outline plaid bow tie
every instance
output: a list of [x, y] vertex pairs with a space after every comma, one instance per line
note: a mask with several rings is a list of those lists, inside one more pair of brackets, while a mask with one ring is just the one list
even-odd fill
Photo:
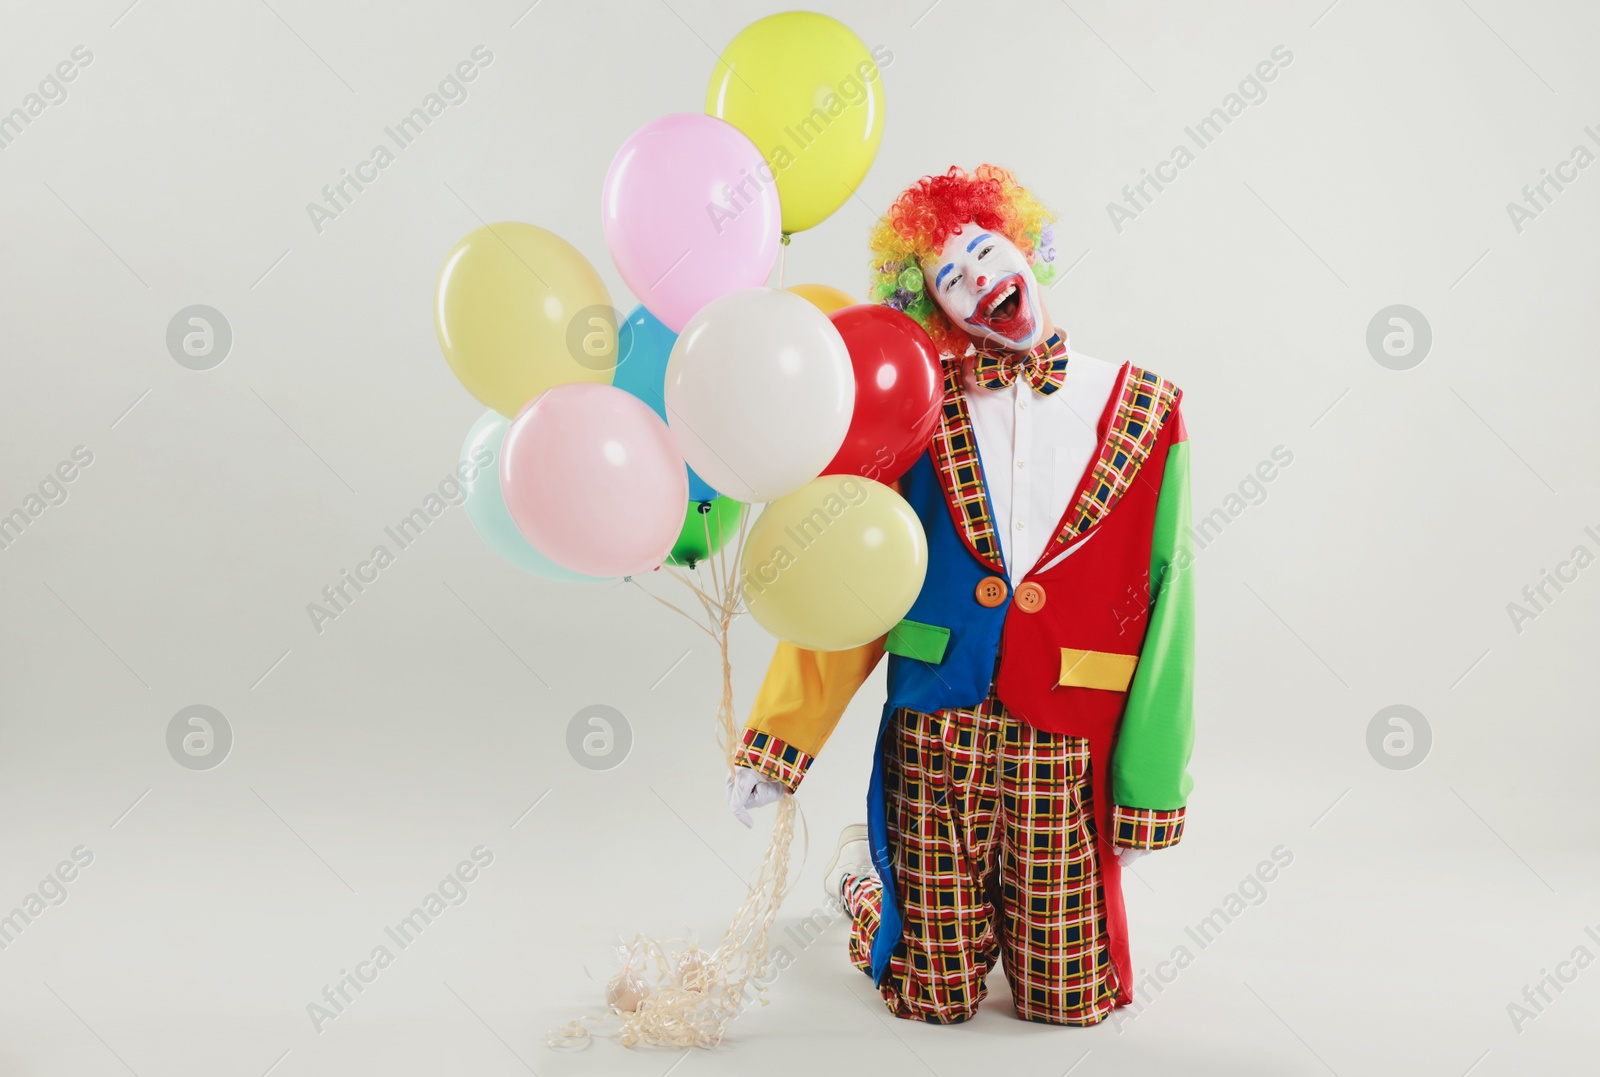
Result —
[[1069, 358], [1065, 341], [1058, 331], [1046, 341], [1025, 354], [1008, 351], [988, 351], [981, 348], [976, 349], [974, 371], [977, 382], [987, 389], [998, 389], [1011, 385], [1020, 375], [1039, 395], [1050, 395], [1064, 384]]

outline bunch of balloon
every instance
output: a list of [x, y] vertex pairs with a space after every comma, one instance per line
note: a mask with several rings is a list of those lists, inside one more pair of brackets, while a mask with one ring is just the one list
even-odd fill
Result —
[[[638, 306], [620, 317], [594, 268], [566, 241], [532, 224], [504, 223], [477, 228], [452, 249], [439, 275], [434, 318], [444, 356], [467, 389], [492, 410], [474, 425], [462, 452], [469, 516], [488, 544], [511, 563], [540, 577], [570, 582], [622, 577], [708, 634], [722, 654], [718, 733], [730, 773], [738, 744], [729, 656], [730, 627], [743, 611], [782, 640], [814, 649], [844, 649], [872, 641], [905, 615], [923, 583], [927, 545], [916, 516], [892, 485], [921, 452], [937, 418], [942, 386], [937, 353], [915, 321], [891, 309], [861, 305], [825, 284], [783, 287], [783, 256], [792, 235], [820, 224], [851, 197], [875, 158], [886, 113], [879, 62], [888, 60], [834, 18], [798, 10], [764, 18], [743, 29], [718, 56], [701, 112], [677, 112], [647, 122], [622, 142], [600, 191], [604, 244]], [[714, 1047], [763, 982], [769, 962], [768, 934], [785, 890], [797, 809], [788, 797], [779, 806], [772, 841], [745, 899], [714, 951], [673, 947], [640, 934], [628, 945], [604, 1015], [571, 1021], [550, 1035], [550, 1046], [585, 1046], [590, 1023], [616, 1015], [622, 1044]], [[684, 588], [672, 601], [641, 582], [647, 578]]]

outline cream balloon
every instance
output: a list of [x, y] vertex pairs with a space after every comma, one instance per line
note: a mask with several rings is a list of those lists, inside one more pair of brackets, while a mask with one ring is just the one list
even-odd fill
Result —
[[831, 651], [856, 647], [883, 636], [908, 613], [922, 588], [927, 568], [927, 542], [921, 523], [908, 503], [889, 486], [854, 475], [825, 475], [768, 505], [754, 523], [741, 555], [741, 585], [747, 608], [759, 625], [780, 639], [810, 650]]
[[436, 283], [434, 313], [437, 339], [452, 370], [472, 395], [510, 419], [529, 401], [551, 386], [574, 382], [612, 384], [616, 360], [616, 323], [607, 291], [598, 273], [579, 251], [561, 237], [533, 224], [503, 222], [474, 229], [459, 241], [446, 258]]
[[804, 298], [781, 289], [757, 288], [734, 291], [711, 301], [690, 319], [676, 341], [667, 365], [664, 393], [668, 422], [684, 456], [697, 475], [721, 493], [742, 502], [769, 502], [798, 489], [820, 474], [840, 447], [849, 428], [855, 401], [854, 372], [846, 344], [828, 317]]

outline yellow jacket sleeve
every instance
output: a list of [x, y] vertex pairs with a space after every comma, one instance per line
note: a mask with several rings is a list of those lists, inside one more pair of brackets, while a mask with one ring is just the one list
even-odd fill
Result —
[[856, 692], [877, 666], [884, 652], [885, 636], [872, 642], [853, 649], [834, 652], [811, 651], [781, 641], [755, 700], [741, 743], [736, 750], [736, 763], [756, 770], [796, 791], [810, 764], [832, 732]]

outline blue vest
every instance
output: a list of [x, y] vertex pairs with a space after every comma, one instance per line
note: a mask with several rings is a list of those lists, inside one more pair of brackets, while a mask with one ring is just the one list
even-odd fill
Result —
[[973, 555], [952, 519], [931, 454], [925, 453], [901, 481], [902, 494], [920, 519], [928, 543], [928, 565], [923, 587], [905, 619], [950, 631], [942, 660], [936, 664], [895, 653], [892, 636], [889, 647], [887, 706], [932, 712], [951, 707], [971, 707], [981, 702], [989, 691], [1008, 603], [986, 608], [975, 599], [979, 581], [995, 573]]
[[973, 554], [954, 524], [931, 453], [924, 453], [901, 481], [901, 494], [920, 518], [928, 543], [928, 565], [924, 584], [906, 619], [950, 631], [941, 662], [934, 663], [895, 653], [889, 653], [887, 701], [883, 709], [868, 794], [869, 838], [874, 864], [883, 885], [881, 920], [872, 945], [872, 976], [880, 985], [902, 934], [902, 916], [890, 857], [883, 778], [883, 739], [897, 707], [930, 713], [952, 707], [974, 707], [986, 698], [994, 674], [1003, 625], [1011, 602], [987, 608], [975, 599], [978, 583], [994, 573]]

